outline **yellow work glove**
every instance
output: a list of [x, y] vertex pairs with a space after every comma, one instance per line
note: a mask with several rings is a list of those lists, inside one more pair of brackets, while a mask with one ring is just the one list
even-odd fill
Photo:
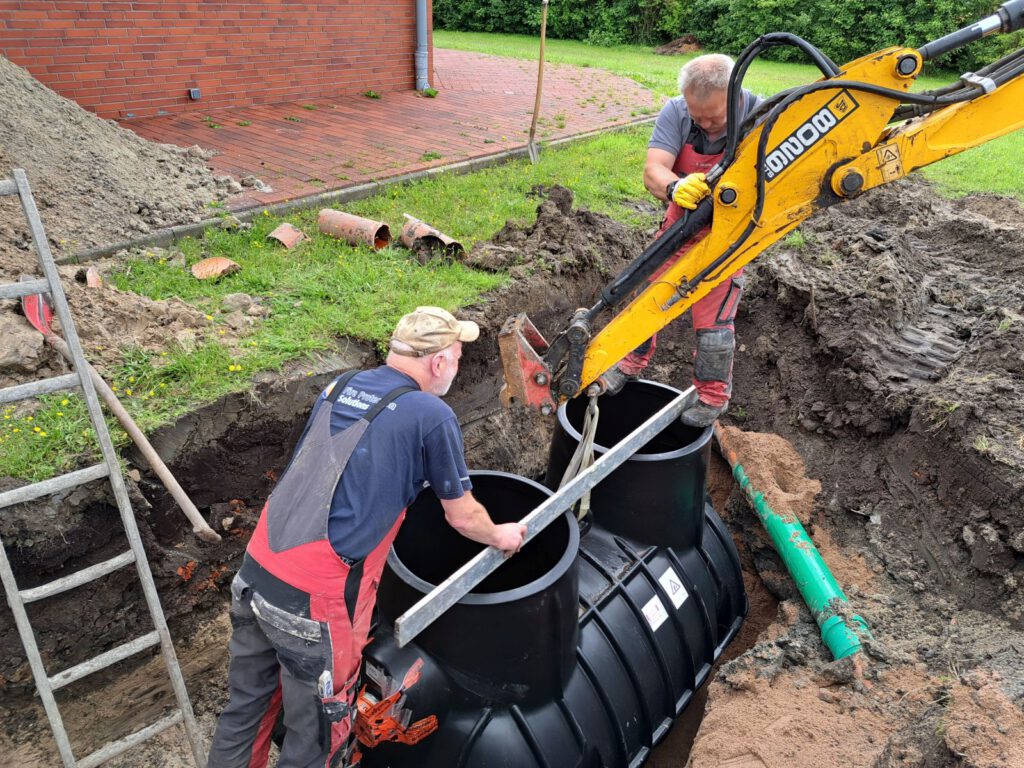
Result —
[[667, 190], [667, 198], [684, 209], [694, 210], [701, 201], [710, 194], [710, 188], [706, 182], [706, 177], [704, 173], [692, 173], [687, 176], [669, 184]]

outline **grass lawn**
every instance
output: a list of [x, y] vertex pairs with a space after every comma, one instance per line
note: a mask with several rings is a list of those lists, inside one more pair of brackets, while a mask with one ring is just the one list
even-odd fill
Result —
[[[240, 264], [243, 270], [216, 283], [195, 281], [187, 271], [140, 251], [111, 279], [116, 287], [159, 299], [176, 296], [202, 309], [212, 320], [211, 330], [194, 344], [171, 346], [157, 356], [138, 349], [122, 350], [122, 364], [109, 378], [143, 430], [150, 430], [227, 393], [250, 388], [254, 373], [279, 371], [289, 361], [301, 361], [332, 347], [340, 335], [382, 343], [399, 316], [419, 304], [439, 304], [453, 310], [471, 303], [506, 279], [455, 265], [419, 266], [401, 246], [379, 252], [349, 246], [316, 233], [316, 210], [287, 217], [313, 238], [289, 253], [265, 241], [265, 235], [283, 220], [271, 215], [257, 216], [251, 231], [232, 233], [217, 229], [177, 244], [190, 264], [205, 256], [225, 255]], [[344, 206], [345, 210], [389, 223], [396, 237], [406, 212], [425, 220], [471, 247], [478, 240], [490, 238], [507, 220], [531, 221], [538, 201], [526, 195], [534, 185], [562, 184], [575, 192], [577, 204], [635, 225], [653, 225], [628, 202], [648, 198], [640, 176], [650, 130], [649, 126], [604, 135], [569, 145], [543, 148], [538, 166], [523, 160], [461, 176], [438, 176], [390, 189], [373, 198]], [[82, 399], [70, 395], [41, 398], [42, 406], [30, 415], [6, 407], [0, 422], [0, 464], [5, 475], [38, 480], [97, 456]], [[1024, 132], [1018, 132], [924, 170], [948, 194], [988, 191], [1024, 198]], [[596, 47], [573, 41], [549, 40], [546, 57], [552, 62], [602, 68], [633, 78], [665, 97], [675, 94], [677, 70], [687, 58], [655, 56], [650, 49], [636, 46]], [[260, 298], [273, 313], [231, 347], [218, 341], [218, 325], [224, 322], [223, 296], [240, 291]], [[435, 45], [530, 59], [537, 58], [537, 38], [436, 31]], [[764, 95], [816, 79], [816, 70], [809, 65], [760, 62], [750, 69], [747, 85]], [[114, 439], [123, 445], [128, 438], [113, 424]], [[948, 80], [929, 78], [923, 87], [933, 87]]]

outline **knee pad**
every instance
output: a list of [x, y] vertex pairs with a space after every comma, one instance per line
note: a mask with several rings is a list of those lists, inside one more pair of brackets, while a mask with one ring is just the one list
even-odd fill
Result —
[[717, 381], [730, 382], [735, 344], [733, 331], [725, 328], [697, 330], [697, 338], [694, 365], [694, 377], [699, 381]]

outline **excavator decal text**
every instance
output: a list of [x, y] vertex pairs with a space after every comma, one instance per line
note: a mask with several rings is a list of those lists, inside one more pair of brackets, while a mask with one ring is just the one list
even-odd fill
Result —
[[767, 181], [772, 181], [808, 149], [813, 146], [832, 130], [844, 119], [858, 108], [858, 104], [848, 92], [844, 90], [836, 97], [793, 132], [766, 156], [764, 172]]

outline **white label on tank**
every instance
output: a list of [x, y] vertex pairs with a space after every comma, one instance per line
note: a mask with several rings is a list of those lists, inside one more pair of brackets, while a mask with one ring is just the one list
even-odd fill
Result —
[[667, 610], [659, 597], [656, 595], [647, 602], [642, 611], [649, 624], [653, 630], [657, 630], [665, 621], [668, 617]]
[[659, 581], [665, 591], [669, 596], [676, 609], [679, 609], [688, 597], [688, 592], [673, 568], [669, 567], [665, 571], [659, 578]]

